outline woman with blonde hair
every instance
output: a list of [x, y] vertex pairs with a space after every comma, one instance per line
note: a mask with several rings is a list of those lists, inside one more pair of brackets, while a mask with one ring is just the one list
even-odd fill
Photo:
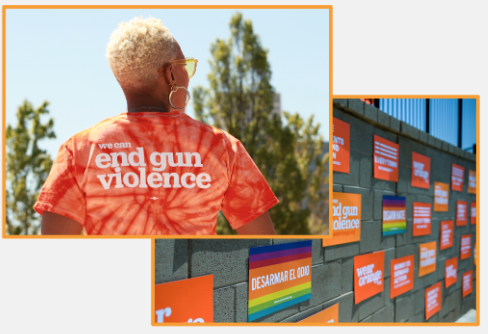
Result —
[[34, 207], [42, 217], [42, 234], [80, 234], [83, 228], [87, 234], [124, 235], [128, 234], [147, 235], [174, 235], [178, 234], [209, 235], [216, 234], [217, 215], [221, 210], [233, 228], [240, 234], [253, 234], [257, 235], [276, 234], [268, 212], [278, 201], [259, 170], [239, 140], [225, 132], [194, 120], [183, 112], [190, 101], [189, 80], [196, 73], [197, 60], [185, 57], [178, 43], [161, 21], [153, 18], [135, 18], [129, 22], [120, 24], [110, 37], [106, 55], [109, 65], [127, 99], [127, 111], [103, 121], [88, 129], [74, 135], [61, 146], [53, 166]]

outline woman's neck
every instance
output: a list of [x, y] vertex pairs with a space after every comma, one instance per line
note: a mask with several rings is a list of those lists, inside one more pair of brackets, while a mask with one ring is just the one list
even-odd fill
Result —
[[157, 97], [151, 95], [133, 94], [126, 94], [127, 106], [128, 112], [133, 112], [142, 111], [146, 108], [148, 109], [152, 108], [156, 111], [161, 111], [163, 110], [167, 112], [173, 111], [168, 101], [164, 101], [163, 96]]

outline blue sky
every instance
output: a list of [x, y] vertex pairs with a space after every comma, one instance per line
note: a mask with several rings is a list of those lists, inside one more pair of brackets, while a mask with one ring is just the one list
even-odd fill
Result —
[[[74, 134], [112, 116], [125, 112], [126, 102], [123, 93], [110, 70], [105, 57], [105, 48], [111, 34], [122, 21], [128, 21], [136, 16], [154, 17], [162, 20], [178, 41], [186, 55], [199, 59], [197, 73], [190, 81], [190, 88], [199, 85], [208, 86], [210, 44], [218, 38], [225, 39], [230, 37], [228, 24], [236, 9], [160, 9], [156, 10], [144, 9], [115, 10], [111, 9], [62, 10], [43, 9], [39, 10], [9, 9], [7, 13], [7, 49], [7, 82], [6, 115], [8, 124], [14, 124], [17, 107], [26, 99], [38, 106], [45, 100], [50, 102], [50, 111], [55, 120], [55, 131], [58, 139], [45, 141], [41, 144], [54, 158], [60, 145]], [[328, 9], [247, 9], [241, 11], [245, 19], [251, 19], [256, 33], [260, 36], [262, 45], [269, 50], [269, 59], [272, 71], [272, 84], [281, 96], [282, 111], [297, 112], [307, 119], [312, 113], [321, 125], [321, 134], [328, 142], [329, 43]], [[185, 111], [194, 118], [193, 106], [191, 102]]]

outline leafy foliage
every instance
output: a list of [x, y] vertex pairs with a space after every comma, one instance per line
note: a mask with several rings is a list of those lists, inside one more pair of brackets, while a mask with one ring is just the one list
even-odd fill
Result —
[[51, 118], [45, 123], [41, 123], [41, 116], [49, 113], [47, 108], [49, 104], [46, 100], [37, 110], [26, 99], [17, 110], [17, 123], [15, 128], [8, 124], [6, 131], [6, 143], [7, 147], [6, 168], [7, 182], [6, 221], [8, 234], [38, 234], [40, 227], [39, 216], [33, 208], [43, 184], [49, 173], [53, 162], [49, 154], [39, 147], [39, 142], [46, 138], [56, 138], [53, 128], [55, 121]]
[[[319, 132], [320, 124], [314, 124], [312, 115], [306, 122], [297, 114], [283, 113], [285, 123], [279, 114], [273, 112], [273, 102], [275, 91], [271, 84], [271, 69], [267, 57], [268, 51], [263, 48], [250, 20], [243, 20], [242, 14], [238, 13], [231, 18], [230, 24], [231, 36], [228, 40], [217, 39], [210, 47], [212, 58], [210, 62], [211, 72], [208, 77], [210, 88], [200, 86], [193, 88], [194, 106], [197, 119], [203, 122], [225, 130], [241, 141], [260, 170], [280, 202], [269, 211], [278, 234], [303, 234], [316, 233], [327, 234], [328, 228], [328, 176], [328, 153], [324, 153], [324, 145]], [[217, 232], [221, 234], [235, 234], [222, 214], [219, 214]]]

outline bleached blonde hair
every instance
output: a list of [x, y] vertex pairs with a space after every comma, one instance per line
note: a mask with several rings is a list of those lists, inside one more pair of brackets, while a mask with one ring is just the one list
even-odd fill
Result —
[[106, 48], [106, 57], [112, 71], [123, 90], [137, 90], [154, 86], [158, 75], [157, 71], [165, 64], [175, 58], [177, 49], [176, 42], [173, 37], [168, 28], [165, 27], [160, 20], [153, 18], [142, 19], [142, 15], [140, 18], [135, 18], [128, 22], [122, 22], [119, 26], [112, 34]]

